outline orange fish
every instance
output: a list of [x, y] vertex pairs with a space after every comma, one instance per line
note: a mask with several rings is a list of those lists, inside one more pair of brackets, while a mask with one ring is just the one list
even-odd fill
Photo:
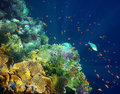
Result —
[[55, 54], [54, 57], [57, 57]]
[[85, 46], [88, 46], [88, 44], [85, 44]]
[[107, 65], [108, 68], [111, 66]]
[[100, 52], [98, 56], [103, 56]]
[[20, 30], [16, 29], [17, 32]]
[[63, 31], [66, 32], [66, 30]]
[[75, 54], [72, 55], [75, 57], [77, 57], [77, 55]]
[[81, 41], [79, 44], [81, 45]]
[[100, 78], [99, 74], [96, 74], [98, 78]]
[[48, 32], [47, 30], [46, 32]]
[[106, 88], [109, 88], [107, 84], [105, 84]]
[[67, 16], [69, 17], [65, 17], [67, 18], [71, 18], [71, 16]]
[[71, 71], [71, 75], [74, 75], [73, 71], [72, 73]]
[[110, 74], [113, 75], [113, 73]]
[[56, 37], [53, 38], [56, 40]]
[[93, 71], [96, 72], [96, 69]]
[[48, 15], [45, 16], [48, 17]]
[[89, 82], [87, 81], [84, 82], [89, 85]]
[[110, 73], [110, 70], [108, 70], [108, 73]]
[[47, 26], [47, 24], [43, 22], [43, 25]]
[[116, 75], [116, 78], [119, 79], [119, 77], [120, 76]]
[[75, 45], [74, 42], [73, 45]]
[[102, 89], [100, 88], [98, 88], [98, 91], [102, 91]]
[[62, 66], [62, 62], [60, 62], [61, 67]]
[[72, 47], [72, 49], [75, 49], [75, 47]]
[[77, 60], [74, 61], [77, 62]]

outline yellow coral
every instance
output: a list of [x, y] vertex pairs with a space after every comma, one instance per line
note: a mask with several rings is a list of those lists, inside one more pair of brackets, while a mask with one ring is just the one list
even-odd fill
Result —
[[0, 65], [3, 64], [7, 63], [9, 59], [10, 58], [6, 55], [2, 54], [0, 54]]
[[1, 68], [0, 69], [1, 72], [8, 72], [9, 71], [7, 65], [6, 64], [2, 64]]
[[44, 80], [43, 78], [42, 80], [42, 77], [38, 75], [36, 75], [32, 78], [33, 86], [34, 84], [37, 88], [37, 90], [36, 91], [40, 93], [41, 93], [45, 92], [46, 88], [45, 88], [47, 84], [46, 83]]
[[6, 45], [5, 44], [1, 44], [0, 51], [0, 53], [9, 53], [10, 51], [10, 49], [6, 47]]
[[33, 50], [35, 51], [31, 51], [28, 56], [30, 59], [31, 57], [33, 61], [35, 61], [37, 56], [37, 54], [39, 50]]

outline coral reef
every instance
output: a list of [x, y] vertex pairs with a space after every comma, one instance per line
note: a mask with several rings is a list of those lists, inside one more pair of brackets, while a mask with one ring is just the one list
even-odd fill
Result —
[[[51, 78], [54, 83], [53, 82], [54, 89], [53, 91], [59, 92], [59, 89], [54, 87], [56, 87], [56, 86], [60, 88], [61, 86], [61, 94], [63, 94], [64, 90], [63, 87], [65, 86], [61, 83], [63, 81], [60, 81], [60, 84], [59, 82], [59, 78], [63, 77], [67, 82], [66, 86], [70, 87], [71, 89], [76, 90], [76, 89], [80, 84], [83, 88], [87, 89], [85, 90], [89, 92], [91, 91], [91, 87], [89, 87], [89, 83], [88, 85], [87, 80], [84, 74], [81, 70], [82, 69], [80, 63], [79, 65], [80, 58], [79, 60], [79, 55], [77, 51], [77, 50], [72, 49], [72, 46], [68, 43], [64, 43], [62, 44], [57, 45], [59, 44], [50, 45], [48, 44], [42, 46], [41, 48], [30, 52], [28, 56], [29, 57], [25, 57], [29, 60], [35, 60], [41, 64], [42, 64], [45, 70], [46, 74], [46, 75], [51, 76]], [[64, 80], [62, 79], [63, 80], [64, 83]], [[58, 92], [57, 94], [59, 94]]]
[[7, 33], [12, 32], [10, 33], [16, 32], [14, 31], [18, 28], [17, 27], [16, 23], [10, 22], [6, 22], [0, 21], [0, 33]]
[[79, 94], [88, 94], [92, 89], [87, 81], [87, 80], [83, 72], [82, 73], [82, 68], [80, 62], [80, 57], [77, 50], [73, 49], [72, 45], [68, 43], [57, 44], [53, 44], [53, 45], [48, 44], [49, 40], [49, 39], [46, 34], [44, 28], [45, 23], [38, 19], [34, 20], [32, 17], [28, 17], [29, 10], [27, 8], [24, 0], [1, 0], [0, 7], [0, 47], [0, 94], [65, 94], [66, 92], [65, 88], [67, 87], [71, 89], [73, 91]]
[[[17, 63], [13, 65], [13, 66], [9, 68], [11, 69], [6, 69], [9, 71], [5, 72], [4, 73], [3, 69], [0, 69], [0, 88], [2, 88], [4, 89], [0, 91], [0, 93], [4, 92], [4, 94], [14, 94], [12, 93], [19, 94], [23, 94], [23, 93], [27, 94], [31, 92], [32, 93], [39, 94], [37, 93], [44, 94], [50, 94], [51, 88], [51, 79], [46, 77], [45, 76], [44, 70], [43, 69], [41, 65], [36, 62], [30, 61], [28, 61], [24, 62], [26, 61], [18, 63]], [[4, 67], [6, 67], [5, 64]], [[10, 93], [7, 93], [8, 92]]]

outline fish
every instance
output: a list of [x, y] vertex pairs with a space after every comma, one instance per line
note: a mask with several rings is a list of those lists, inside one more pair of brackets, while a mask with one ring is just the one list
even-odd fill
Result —
[[61, 67], [62, 66], [62, 62], [60, 62]]
[[109, 87], [106, 83], [105, 86], [106, 88], [110, 88]]
[[98, 91], [102, 91], [102, 89], [100, 88], [98, 88]]
[[71, 75], [74, 75], [73, 71], [72, 73], [71, 71]]
[[100, 52], [97, 56], [103, 56]]
[[75, 57], [77, 57], [77, 55], [75, 54], [72, 55]]
[[75, 49], [75, 47], [72, 47], [72, 49]]
[[97, 46], [93, 43], [92, 43], [89, 41], [88, 43], [90, 46], [94, 51], [98, 51]]
[[116, 75], [116, 78], [119, 79], [119, 77], [120, 76]]
[[76, 59], [75, 62], [78, 62]]
[[96, 74], [97, 77], [100, 78], [99, 74]]
[[87, 81], [84, 82], [89, 85], [89, 82]]
[[56, 37], [53, 38], [56, 40]]
[[16, 29], [17, 33], [19, 30], [20, 29]]
[[43, 25], [47, 26], [47, 24], [43, 22]]

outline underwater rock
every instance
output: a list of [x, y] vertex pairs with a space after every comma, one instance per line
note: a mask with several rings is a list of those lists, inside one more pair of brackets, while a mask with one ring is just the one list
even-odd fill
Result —
[[18, 28], [17, 27], [16, 23], [11, 22], [7, 23], [8, 22], [5, 23], [1, 21], [0, 22], [0, 33], [4, 33], [3, 34], [11, 32], [10, 33], [16, 32], [14, 31]]
[[89, 94], [83, 87], [79, 86], [76, 91], [77, 93], [78, 94]]
[[67, 81], [66, 78], [60, 77], [58, 77], [58, 80], [55, 86], [55, 94], [65, 94], [66, 93], [65, 86], [67, 85]]

